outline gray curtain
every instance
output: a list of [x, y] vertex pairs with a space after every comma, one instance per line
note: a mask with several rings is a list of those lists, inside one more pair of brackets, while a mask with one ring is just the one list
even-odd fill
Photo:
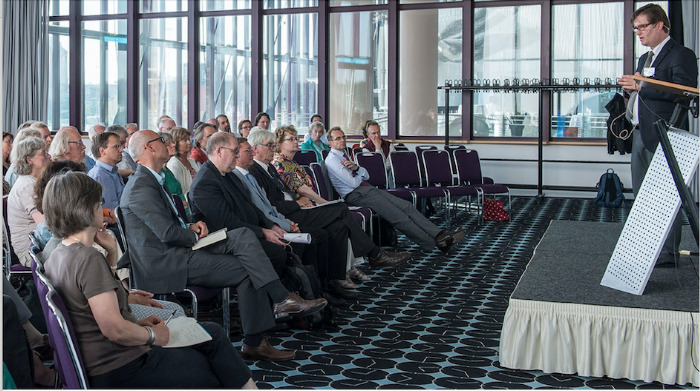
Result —
[[18, 125], [29, 119], [46, 121], [48, 97], [48, 0], [3, 0], [2, 4], [3, 10], [3, 47], [2, 56], [3, 66], [4, 124], [4, 131], [15, 133]]
[[[697, 62], [697, 57], [700, 52], [700, 40], [698, 36], [699, 26], [698, 21], [700, 17], [700, 2], [696, 1], [683, 1], [682, 4], [684, 35], [684, 45], [693, 50], [696, 54], [696, 60]], [[700, 184], [699, 173], [696, 171], [695, 177], [690, 187], [696, 203], [700, 197]], [[690, 115], [689, 126], [689, 130], [692, 134], [699, 135], [700, 130], [698, 118], [694, 118]]]

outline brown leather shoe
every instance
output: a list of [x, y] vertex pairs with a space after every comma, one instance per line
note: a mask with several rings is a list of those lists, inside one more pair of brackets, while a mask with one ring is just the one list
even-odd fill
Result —
[[450, 232], [444, 231], [437, 235], [435, 239], [437, 247], [444, 253], [447, 253], [453, 245], [457, 243], [466, 235], [466, 231], [463, 229], [458, 230]]
[[396, 252], [381, 250], [379, 254], [376, 258], [370, 258], [369, 261], [371, 268], [379, 268], [387, 266], [397, 266], [406, 261], [410, 257], [409, 253], [403, 252]]
[[258, 361], [256, 360], [273, 361], [285, 361], [294, 359], [295, 355], [295, 351], [277, 349], [270, 344], [266, 338], [256, 347], [247, 346], [244, 342], [241, 348], [241, 355], [243, 359]]
[[296, 293], [290, 292], [288, 296], [284, 301], [275, 304], [274, 309], [274, 315], [276, 319], [290, 315], [308, 315], [322, 310], [327, 304], [326, 299], [322, 298], [311, 300], [306, 300], [302, 298]]

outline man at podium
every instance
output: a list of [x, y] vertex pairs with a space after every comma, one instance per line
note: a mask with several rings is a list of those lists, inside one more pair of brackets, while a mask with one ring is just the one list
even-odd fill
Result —
[[[656, 4], [648, 4], [636, 10], [632, 17], [632, 26], [642, 45], [649, 47], [649, 51], [641, 56], [637, 65], [635, 75], [692, 87], [698, 87], [698, 69], [696, 56], [693, 51], [679, 44], [669, 36], [670, 22], [664, 10]], [[660, 118], [670, 122], [679, 95], [641, 86], [629, 75], [623, 75], [617, 82], [629, 96], [627, 111], [627, 117], [634, 126], [631, 162], [631, 172], [635, 199], [659, 142], [654, 123]], [[657, 266], [664, 265], [673, 265], [681, 239], [681, 218], [677, 216], [667, 240], [657, 262]], [[687, 129], [687, 113], [683, 113], [681, 127]]]

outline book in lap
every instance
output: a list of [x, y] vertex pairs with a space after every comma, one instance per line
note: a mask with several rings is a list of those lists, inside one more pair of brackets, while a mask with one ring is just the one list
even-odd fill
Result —
[[163, 347], [167, 348], [171, 348], [191, 346], [212, 340], [212, 338], [203, 327], [199, 325], [195, 319], [189, 317], [181, 316], [170, 320], [167, 325], [170, 331], [170, 338], [168, 344]]

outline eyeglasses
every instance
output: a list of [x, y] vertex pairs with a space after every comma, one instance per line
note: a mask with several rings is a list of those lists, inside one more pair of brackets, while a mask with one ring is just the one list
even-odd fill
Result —
[[256, 144], [260, 146], [265, 146], [271, 149], [275, 147], [275, 143], [269, 143], [265, 144]]
[[81, 141], [70, 141], [67, 143], [72, 144], [77, 144], [79, 146], [84, 146], [84, 143]]
[[239, 154], [243, 152], [252, 152], [254, 148], [250, 147], [245, 149], [240, 149], [239, 152]]
[[284, 139], [285, 141], [298, 142], [299, 139], [296, 137], [289, 137], [291, 138], [286, 138]]
[[251, 126], [242, 126], [241, 129], [251, 129]]
[[659, 22], [654, 22], [656, 23], [649, 23], [643, 24], [636, 26], [632, 27], [635, 32], [639, 30], [645, 31], [643, 30], [645, 30], [649, 27], [654, 25], [658, 23]]
[[106, 146], [106, 149], [112, 148], [117, 149], [121, 149], [125, 146], [122, 144], [113, 144], [115, 145], [110, 145]]
[[238, 156], [240, 154], [240, 150], [237, 148], [235, 149], [222, 146], [220, 147], [223, 149], [230, 150], [234, 155]]
[[147, 141], [146, 146], [147, 148], [148, 144], [149, 144], [156, 141], [161, 141], [161, 143], [165, 144], [165, 138], [161, 136], [158, 137], [151, 140]]

